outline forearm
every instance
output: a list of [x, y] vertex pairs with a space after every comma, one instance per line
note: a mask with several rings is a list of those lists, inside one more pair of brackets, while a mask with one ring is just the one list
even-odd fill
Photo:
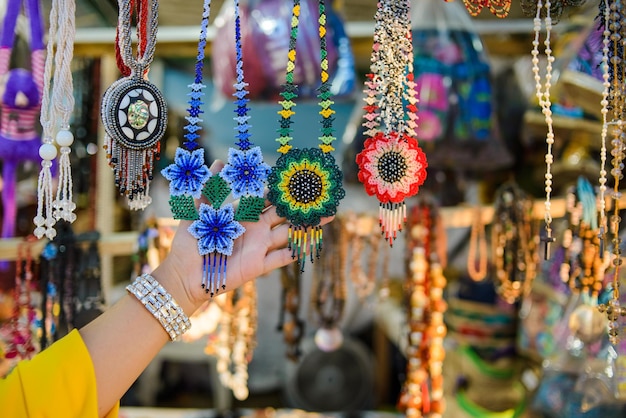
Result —
[[[168, 341], [169, 337], [159, 322], [133, 295], [127, 294], [103, 314], [80, 330], [81, 335], [92, 359], [96, 379], [99, 415], [103, 416], [110, 411], [150, 362]], [[189, 317], [198, 307], [189, 299], [174, 272], [169, 269], [167, 263], [154, 271], [153, 275], [180, 305]]]

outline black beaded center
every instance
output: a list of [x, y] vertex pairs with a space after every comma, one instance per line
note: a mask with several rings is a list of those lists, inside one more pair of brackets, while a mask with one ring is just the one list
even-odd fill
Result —
[[304, 169], [306, 170], [297, 170], [290, 178], [287, 186], [290, 194], [295, 201], [301, 204], [307, 204], [315, 201], [321, 196], [322, 190], [322, 179], [314, 171]]
[[406, 175], [407, 165], [404, 158], [400, 152], [390, 151], [385, 153], [378, 159], [378, 171], [381, 178], [388, 183], [394, 183], [402, 179]]

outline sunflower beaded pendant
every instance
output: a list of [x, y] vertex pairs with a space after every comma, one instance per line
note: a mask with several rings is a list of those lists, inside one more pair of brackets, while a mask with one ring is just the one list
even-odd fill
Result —
[[308, 148], [300, 149], [292, 147], [291, 127], [298, 87], [293, 82], [296, 58], [296, 43], [300, 13], [300, 0], [294, 0], [293, 4], [286, 81], [282, 91], [281, 110], [277, 113], [281, 116], [278, 143], [280, 156], [268, 178], [269, 188], [268, 199], [276, 208], [278, 215], [286, 218], [290, 223], [288, 239], [293, 258], [297, 259], [302, 272], [307, 259], [313, 260], [320, 255], [323, 240], [322, 229], [320, 225], [321, 218], [335, 215], [340, 201], [346, 194], [342, 186], [342, 173], [331, 153], [334, 149], [331, 143], [336, 139], [333, 134], [333, 123], [334, 119], [329, 81], [326, 42], [326, 12], [324, 0], [319, 0], [319, 26], [321, 61], [321, 84], [318, 95], [322, 127], [318, 148]]

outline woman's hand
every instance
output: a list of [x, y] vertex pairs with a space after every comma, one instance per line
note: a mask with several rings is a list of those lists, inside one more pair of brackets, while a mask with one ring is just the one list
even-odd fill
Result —
[[[278, 216], [274, 207], [266, 201], [266, 208], [261, 214], [258, 222], [241, 222], [246, 230], [242, 236], [235, 240], [232, 255], [228, 257], [228, 266], [225, 292], [234, 289], [246, 282], [292, 262], [291, 250], [287, 249], [288, 230], [289, 226], [285, 219]], [[170, 252], [161, 265], [155, 270], [154, 275], [175, 298], [189, 316], [210, 297], [201, 286], [203, 257], [198, 254], [197, 240], [188, 232], [191, 221], [181, 221], [174, 238]], [[211, 165], [211, 171], [215, 176], [225, 165], [219, 160]], [[333, 218], [324, 218], [321, 223], [326, 224]]]

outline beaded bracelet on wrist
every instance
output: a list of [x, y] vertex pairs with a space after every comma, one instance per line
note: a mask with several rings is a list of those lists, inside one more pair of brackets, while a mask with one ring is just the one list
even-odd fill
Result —
[[166, 291], [164, 287], [149, 274], [143, 274], [135, 279], [133, 283], [129, 284], [125, 289], [137, 298], [144, 306], [160, 323], [168, 334], [172, 341], [177, 341], [191, 326], [189, 319], [182, 309], [170, 294]]

